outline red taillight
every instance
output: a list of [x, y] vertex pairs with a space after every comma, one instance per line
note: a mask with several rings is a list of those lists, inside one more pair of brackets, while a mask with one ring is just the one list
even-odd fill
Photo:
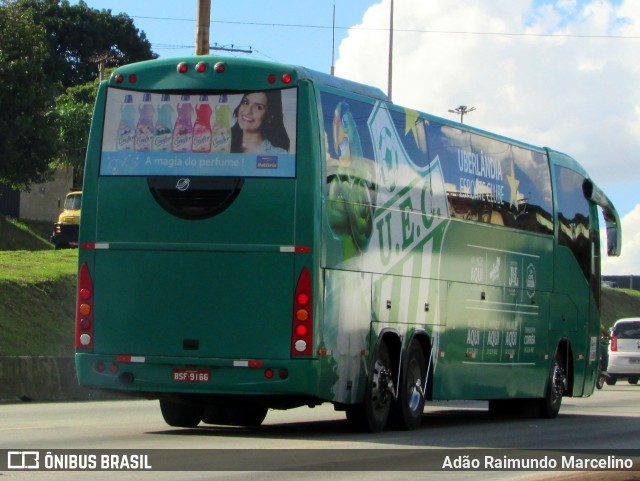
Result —
[[180, 62], [177, 66], [177, 71], [182, 74], [185, 74], [188, 70], [188, 66], [186, 63], [182, 62]]
[[616, 336], [614, 336], [611, 338], [611, 342], [610, 347], [611, 351], [616, 352], [617, 350], [617, 341], [618, 341]]
[[311, 281], [310, 271], [304, 267], [298, 280], [294, 297], [292, 336], [291, 353], [293, 356], [308, 355], [312, 354], [312, 339], [313, 327]]
[[196, 65], [195, 70], [199, 73], [203, 73], [205, 72], [207, 68], [207, 64], [203, 62], [198, 62]]
[[94, 314], [93, 303], [94, 299], [93, 286], [89, 270], [87, 264], [83, 263], [80, 268], [78, 279], [78, 284], [76, 314], [75, 339], [75, 347], [82, 350], [93, 349], [94, 335]]

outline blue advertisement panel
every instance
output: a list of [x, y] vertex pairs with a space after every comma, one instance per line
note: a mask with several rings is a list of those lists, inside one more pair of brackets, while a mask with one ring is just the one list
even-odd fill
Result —
[[[325, 129], [329, 213], [332, 229], [338, 234], [351, 231], [358, 246], [364, 246], [371, 234], [375, 207], [392, 207], [407, 188], [415, 189], [417, 177], [427, 183], [430, 195], [411, 207], [425, 213], [448, 215], [455, 218], [547, 234], [553, 234], [551, 177], [546, 153], [468, 130], [463, 126], [441, 123], [409, 109], [402, 109], [383, 103], [368, 103], [323, 92], [322, 99]], [[358, 207], [358, 215], [366, 214], [366, 218], [358, 219], [339, 203], [335, 209], [332, 199], [340, 199]], [[441, 184], [446, 194], [446, 206], [434, 197]], [[436, 167], [441, 170], [441, 177], [434, 179], [433, 172]], [[365, 210], [361, 206], [373, 206]]]
[[100, 174], [104, 176], [225, 176], [248, 177], [296, 177], [296, 134], [297, 90], [291, 89], [233, 94], [195, 95], [141, 92], [110, 88], [108, 92], [104, 126]]

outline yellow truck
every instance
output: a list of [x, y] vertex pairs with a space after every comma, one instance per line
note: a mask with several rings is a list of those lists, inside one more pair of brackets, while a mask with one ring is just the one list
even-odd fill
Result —
[[78, 247], [78, 237], [80, 217], [80, 212], [82, 195], [82, 191], [72, 191], [65, 196], [63, 209], [60, 213], [57, 221], [54, 225], [54, 230], [50, 240], [55, 245], [55, 249]]

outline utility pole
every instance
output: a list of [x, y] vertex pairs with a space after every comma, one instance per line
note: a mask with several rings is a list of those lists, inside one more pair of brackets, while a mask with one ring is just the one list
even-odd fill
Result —
[[210, 52], [210, 20], [211, 0], [198, 0], [197, 9], [196, 43], [195, 50], [195, 55], [208, 55]]
[[454, 109], [449, 109], [448, 112], [458, 114], [460, 115], [460, 123], [464, 123], [463, 122], [464, 115], [473, 111], [477, 109], [474, 107], [468, 107], [465, 105], [460, 105], [460, 106]]
[[332, 36], [332, 61], [330, 71], [330, 75], [333, 76], [335, 75], [335, 21], [335, 3], [334, 1], [333, 8], [333, 15]]
[[392, 85], [393, 63], [393, 26], [394, 0], [391, 0], [390, 7], [390, 22], [389, 45], [389, 50], [388, 73], [388, 95], [390, 102], [392, 98]]

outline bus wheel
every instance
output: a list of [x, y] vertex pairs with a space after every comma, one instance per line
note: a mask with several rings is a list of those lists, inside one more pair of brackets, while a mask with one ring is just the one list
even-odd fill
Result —
[[554, 357], [547, 384], [545, 396], [540, 402], [540, 417], [547, 418], [554, 418], [558, 415], [562, 401], [563, 394], [567, 387], [567, 378], [562, 357], [558, 350]]
[[259, 426], [264, 420], [267, 414], [268, 408], [257, 404], [241, 404], [243, 405], [232, 406], [212, 405], [205, 408], [203, 418], [203, 422], [207, 424], [245, 426]]
[[364, 432], [379, 432], [383, 430], [388, 420], [392, 400], [394, 396], [393, 377], [390, 358], [386, 344], [381, 342], [376, 352], [373, 364], [370, 370], [363, 403], [347, 406], [346, 413], [348, 422], [354, 429]]
[[166, 423], [171, 426], [178, 427], [183, 427], [187, 428], [192, 427], [196, 427], [200, 422], [204, 413], [204, 406], [183, 404], [165, 400], [160, 400], [160, 406], [162, 415]]
[[236, 406], [226, 406], [226, 410], [229, 417], [230, 424], [238, 426], [247, 426], [252, 427], [261, 425], [267, 414], [268, 408], [258, 404], [244, 404]]
[[407, 430], [413, 430], [420, 426], [425, 403], [427, 365], [423, 351], [419, 342], [414, 339], [410, 345], [403, 362], [404, 370], [399, 390], [398, 400], [393, 403], [391, 414], [392, 426]]

